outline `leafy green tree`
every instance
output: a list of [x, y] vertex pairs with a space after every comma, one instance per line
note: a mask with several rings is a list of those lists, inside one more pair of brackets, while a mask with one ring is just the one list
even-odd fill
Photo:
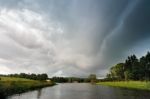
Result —
[[132, 77], [132, 73], [128, 70], [124, 72], [125, 80], [127, 81], [131, 79]]
[[130, 73], [129, 79], [138, 80], [139, 78], [138, 74], [140, 73], [139, 70], [139, 63], [137, 57], [134, 55], [130, 55], [132, 56], [129, 56], [127, 60], [125, 62], [125, 67], [124, 67], [126, 72], [127, 70], [128, 72], [129, 75]]
[[145, 56], [143, 56], [140, 58], [139, 67], [139, 80], [145, 80], [147, 77], [146, 71], [147, 73], [146, 66], [146, 60]]
[[41, 78], [43, 79], [40, 80], [44, 80], [48, 79], [48, 75], [46, 73], [42, 73], [44, 74], [41, 74]]
[[146, 75], [146, 80], [150, 80], [150, 52], [148, 52], [145, 57], [146, 61], [145, 71]]
[[139, 59], [135, 56], [137, 55], [133, 55], [129, 56], [128, 57], [125, 61], [125, 63], [120, 63], [112, 67], [111, 68], [109, 74], [108, 73], [107, 78], [111, 78], [113, 80], [124, 80], [122, 79], [129, 80], [150, 80], [150, 52], [146, 52], [148, 53], [144, 56], [143, 56]]
[[111, 71], [111, 77], [115, 79], [120, 80], [124, 79], [124, 63], [118, 63], [118, 64], [111, 68], [110, 73]]

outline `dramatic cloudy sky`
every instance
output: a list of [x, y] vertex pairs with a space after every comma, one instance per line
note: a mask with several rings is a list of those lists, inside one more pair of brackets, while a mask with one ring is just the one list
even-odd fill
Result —
[[119, 62], [123, 62], [127, 56], [131, 54], [135, 54], [139, 57], [147, 52], [150, 48], [150, 0], [0, 0], [0, 73], [6, 74], [11, 73], [18, 73], [22, 72], [29, 73], [47, 73], [51, 76], [86, 76], [91, 73], [96, 73], [100, 77], [105, 75], [110, 67]]

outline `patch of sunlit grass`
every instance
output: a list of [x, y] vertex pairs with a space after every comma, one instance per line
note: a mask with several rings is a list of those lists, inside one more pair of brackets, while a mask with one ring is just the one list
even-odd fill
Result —
[[119, 81], [117, 82], [113, 81], [115, 82], [100, 82], [96, 84], [101, 85], [105, 85], [109, 86], [118, 87], [128, 88], [135, 89], [146, 90], [150, 90], [150, 82], [140, 81]]

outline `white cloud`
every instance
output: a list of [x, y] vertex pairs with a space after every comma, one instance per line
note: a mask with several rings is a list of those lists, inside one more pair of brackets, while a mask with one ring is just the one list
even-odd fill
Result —
[[[46, 65], [43, 63], [45, 63], [49, 62], [52, 57], [54, 57], [53, 54], [55, 54], [55, 50], [54, 52], [55, 47], [54, 42], [45, 38], [46, 35], [50, 35], [55, 32], [55, 33], [60, 32], [60, 27], [57, 28], [55, 25], [55, 27], [48, 23], [49, 22], [44, 21], [44, 17], [37, 13], [26, 9], [20, 10], [9, 10], [3, 9], [1, 10], [0, 19], [0, 33], [1, 37], [0, 42], [0, 47], [1, 49], [0, 54], [4, 56], [9, 60], [10, 59], [9, 57], [16, 62], [18, 61], [20, 66], [25, 62], [27, 61], [28, 63], [28, 65], [34, 64], [39, 65]], [[22, 54], [25, 56], [21, 57], [20, 58], [20, 54]], [[7, 54], [10, 53], [9, 55]], [[42, 63], [44, 64], [39, 64]], [[22, 68], [24, 67], [19, 67]]]
[[[63, 72], [67, 72], [69, 73], [67, 68], [70, 66], [74, 67], [70, 70], [77, 68], [82, 70], [86, 69], [88, 65], [91, 66], [91, 63], [89, 63], [91, 58], [88, 57], [79, 51], [84, 49], [78, 45], [71, 45], [75, 41], [70, 41], [64, 37], [65, 33], [64, 34], [64, 29], [61, 25], [61, 23], [56, 22], [53, 20], [45, 20], [45, 16], [44, 16], [39, 13], [34, 12], [27, 9], [19, 10], [14, 9], [10, 10], [6, 9], [2, 9], [1, 11], [0, 18], [0, 33], [1, 37], [0, 44], [1, 52], [0, 50], [0, 55], [6, 56], [0, 58], [7, 59], [11, 63], [7, 64], [0, 62], [0, 64], [5, 65], [5, 68], [0, 69], [7, 72], [7, 73], [11, 73], [12, 72], [8, 72], [10, 67], [11, 65], [14, 66], [14, 72], [34, 72], [39, 73], [46, 72], [51, 74], [56, 72], [57, 75], [58, 70], [63, 69], [64, 69]], [[6, 67], [8, 69], [7, 71], [6, 71]], [[54, 36], [55, 40], [53, 38]]]

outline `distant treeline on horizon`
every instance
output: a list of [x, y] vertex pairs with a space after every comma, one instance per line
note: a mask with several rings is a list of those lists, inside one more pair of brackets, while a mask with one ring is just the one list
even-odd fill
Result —
[[68, 83], [77, 82], [81, 83], [84, 82], [90, 82], [91, 79], [90, 78], [86, 78], [72, 77], [52, 77], [51, 80], [55, 82], [61, 83], [65, 83], [70, 82]]
[[72, 77], [56, 77], [48, 78], [48, 75], [46, 73], [40, 74], [35, 74], [33, 73], [29, 74], [23, 73], [19, 73], [21, 74], [13, 74], [3, 75], [1, 74], [0, 76], [12, 77], [16, 77], [29, 79], [34, 80], [42, 80], [40, 81], [45, 80], [50, 80], [54, 82], [61, 83], [66, 83], [70, 82], [68, 83], [76, 82], [83, 83], [84, 82], [88, 82], [95, 81], [97, 79], [95, 74], [91, 74], [86, 78]]
[[48, 75], [46, 73], [40, 74], [36, 74], [32, 73], [32, 74], [21, 73], [19, 74], [14, 74], [2, 75], [1, 73], [1, 76], [16, 77], [23, 78], [34, 80], [47, 80], [48, 79]]

